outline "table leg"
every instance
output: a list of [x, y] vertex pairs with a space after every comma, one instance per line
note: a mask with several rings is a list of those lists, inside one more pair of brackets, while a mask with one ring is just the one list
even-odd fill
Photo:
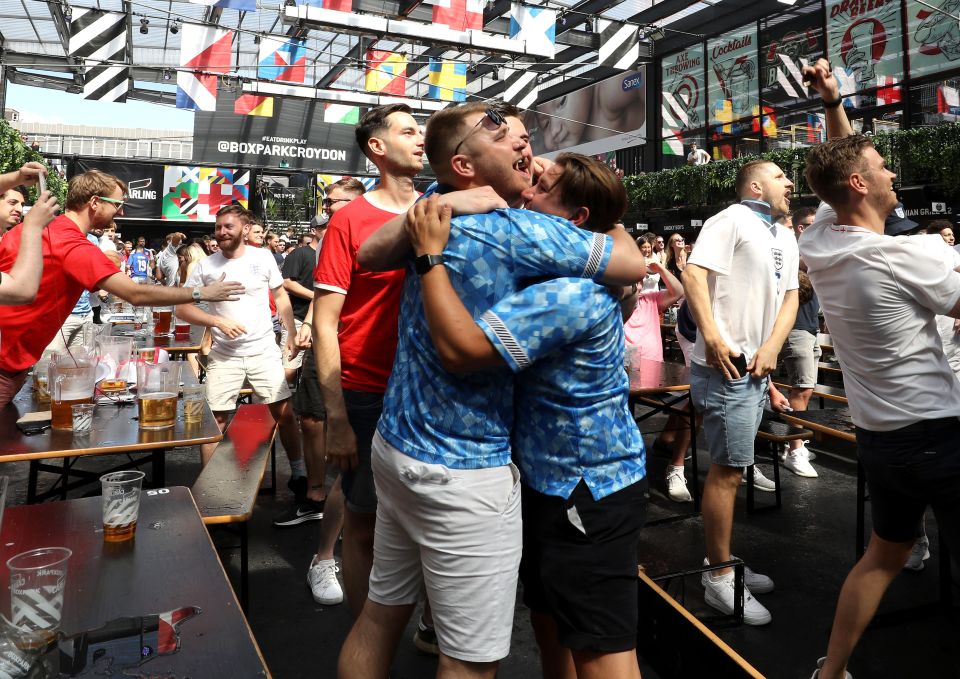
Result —
[[248, 535], [247, 520], [240, 523], [240, 602], [241, 608], [246, 616], [248, 613]]
[[152, 480], [154, 488], [161, 488], [165, 487], [165, 449], [158, 449], [152, 453], [151, 459], [152, 463]]
[[27, 504], [32, 504], [36, 502], [39, 461], [37, 460], [31, 460], [29, 464], [27, 497]]

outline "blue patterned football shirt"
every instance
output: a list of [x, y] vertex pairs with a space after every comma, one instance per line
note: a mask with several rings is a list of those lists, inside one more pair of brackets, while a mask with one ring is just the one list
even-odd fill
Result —
[[[420, 461], [465, 469], [495, 467], [509, 463], [511, 455], [510, 436], [513, 425], [513, 375], [507, 367], [458, 376], [444, 370], [430, 336], [421, 301], [421, 284], [410, 263], [401, 301], [398, 350], [384, 400], [384, 410], [377, 430], [391, 446]], [[524, 281], [556, 276], [563, 277], [601, 278], [608, 265], [613, 245], [611, 237], [580, 230], [566, 220], [525, 210], [503, 209], [484, 214], [453, 218], [450, 237], [443, 254], [452, 285], [474, 320], [503, 298], [519, 289]]]
[[597, 501], [642, 479], [645, 475], [645, 451], [642, 437], [628, 406], [629, 381], [623, 366], [624, 334], [619, 302], [605, 288], [589, 280], [565, 278], [536, 283], [502, 300], [480, 317], [478, 324], [513, 371], [518, 372], [515, 383], [515, 424], [513, 434], [513, 449], [524, 483], [543, 494], [568, 498], [582, 478]]

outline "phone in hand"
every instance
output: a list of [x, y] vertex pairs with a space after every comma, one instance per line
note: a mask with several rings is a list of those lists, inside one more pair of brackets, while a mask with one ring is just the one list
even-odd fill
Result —
[[738, 372], [740, 378], [744, 377], [747, 373], [747, 362], [744, 354], [739, 354], [741, 355], [735, 357], [731, 357], [730, 361]]
[[41, 173], [38, 177], [39, 186], [39, 190], [41, 194], [47, 190], [47, 185], [46, 176]]

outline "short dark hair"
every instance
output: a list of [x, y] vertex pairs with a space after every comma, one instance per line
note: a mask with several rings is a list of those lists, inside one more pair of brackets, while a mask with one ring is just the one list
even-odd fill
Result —
[[520, 112], [516, 107], [498, 100], [471, 102], [436, 112], [427, 121], [424, 143], [424, 150], [434, 172], [441, 181], [451, 181], [450, 160], [457, 145], [463, 141], [468, 132], [464, 120], [469, 115], [493, 108], [505, 117], [520, 118]]
[[[21, 197], [25, 199], [28, 194], [26, 188], [21, 185], [17, 185], [19, 186], [12, 187], [1, 193], [0, 194], [0, 199], [5, 199], [8, 193], [12, 191], [16, 192], [21, 194]], [[39, 199], [39, 193], [38, 196]]]
[[232, 214], [237, 216], [243, 224], [261, 223], [254, 213], [238, 204], [236, 203], [224, 207], [219, 210], [216, 215], [218, 218], [222, 215], [228, 215]]
[[926, 229], [926, 233], [931, 234], [939, 234], [944, 229], [949, 228], [952, 230], [954, 227], [953, 223], [946, 219], [938, 219], [930, 222]]
[[864, 171], [865, 164], [862, 154], [865, 149], [873, 146], [872, 140], [863, 135], [853, 135], [829, 140], [812, 148], [806, 158], [805, 178], [808, 184], [819, 198], [833, 207], [848, 205], [850, 197], [847, 187], [849, 177], [854, 173]]
[[760, 168], [766, 164], [775, 165], [772, 160], [762, 159], [754, 159], [747, 162], [739, 168], [736, 176], [735, 187], [737, 198], [741, 200], [748, 197], [746, 194], [750, 184], [756, 177]]
[[355, 128], [355, 138], [360, 149], [369, 159], [373, 160], [369, 153], [368, 141], [378, 133], [389, 126], [387, 119], [391, 114], [399, 112], [411, 114], [413, 110], [408, 104], [396, 103], [370, 109], [363, 115]]
[[627, 208], [627, 195], [623, 183], [613, 170], [603, 163], [581, 154], [563, 153], [556, 158], [556, 163], [565, 169], [552, 189], [558, 191], [565, 205], [571, 208], [586, 206], [589, 210], [589, 217], [583, 226], [590, 231], [605, 232], [621, 219]]
[[794, 224], [801, 220], [805, 219], [808, 217], [816, 214], [817, 209], [813, 207], [801, 207], [793, 212], [793, 220]]

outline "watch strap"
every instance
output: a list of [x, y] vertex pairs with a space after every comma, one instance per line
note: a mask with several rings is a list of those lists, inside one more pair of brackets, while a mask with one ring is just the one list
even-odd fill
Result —
[[437, 255], [431, 254], [425, 254], [415, 258], [415, 268], [417, 275], [422, 276], [435, 266], [443, 264], [445, 260], [442, 254]]

